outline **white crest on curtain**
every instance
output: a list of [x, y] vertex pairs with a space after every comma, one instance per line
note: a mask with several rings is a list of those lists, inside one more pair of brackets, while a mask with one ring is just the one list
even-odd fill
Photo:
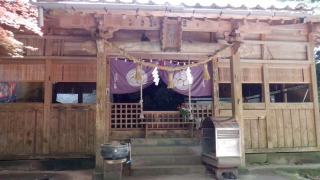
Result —
[[188, 90], [190, 84], [188, 79], [187, 72], [188, 71], [185, 70], [181, 71], [175, 74], [173, 78], [175, 88], [176, 88], [180, 90]]
[[[132, 86], [136, 87], [140, 87], [140, 81], [136, 79], [136, 68], [135, 68], [133, 69], [132, 69], [127, 73], [126, 78], [128, 83]], [[147, 74], [141, 69], [142, 84], [145, 85], [147, 82], [147, 78], [148, 80]]]

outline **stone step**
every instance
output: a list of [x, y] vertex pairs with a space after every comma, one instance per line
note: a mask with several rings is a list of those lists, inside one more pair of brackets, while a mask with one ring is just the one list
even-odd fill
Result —
[[133, 146], [132, 149], [132, 156], [154, 155], [197, 155], [201, 155], [202, 148], [200, 147], [202, 146]]
[[168, 165], [159, 166], [161, 165], [157, 166], [145, 166], [135, 167], [131, 169], [131, 171], [132, 175], [136, 176], [153, 175], [175, 175], [194, 174], [206, 174], [207, 172], [207, 170], [205, 166], [201, 165], [173, 165], [167, 166]]
[[146, 155], [142, 156], [133, 156], [132, 159], [132, 167], [147, 166], [169, 165], [200, 165], [201, 163], [201, 156], [199, 155]]
[[132, 147], [141, 146], [173, 146], [171, 145], [178, 146], [198, 146], [202, 143], [200, 143], [200, 138], [156, 138], [148, 139], [142, 138], [138, 138], [136, 139], [131, 139], [131, 143]]

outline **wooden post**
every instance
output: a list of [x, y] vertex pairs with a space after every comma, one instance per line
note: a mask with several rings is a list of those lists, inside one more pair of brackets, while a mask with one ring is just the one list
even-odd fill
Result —
[[46, 61], [45, 67], [45, 71], [44, 94], [44, 112], [43, 131], [43, 153], [45, 154], [49, 154], [50, 144], [50, 114], [52, 98], [52, 91], [51, 72], [51, 59], [47, 58]]
[[313, 100], [314, 110], [314, 115], [315, 123], [316, 127], [317, 147], [320, 148], [320, 131], [319, 112], [318, 93], [318, 89], [316, 75], [315, 61], [314, 54], [314, 42], [312, 29], [312, 25], [310, 22], [308, 26], [308, 30], [309, 28], [308, 41], [309, 43], [307, 47], [308, 51], [308, 61], [310, 62], [311, 78], [310, 90], [311, 98], [309, 99]]
[[219, 85], [218, 80], [219, 82], [218, 71], [218, 59], [215, 59], [212, 63], [212, 68], [213, 72], [212, 79], [212, 114], [215, 118], [215, 116], [219, 116]]
[[110, 57], [108, 56], [106, 56], [107, 74], [106, 75], [106, 101], [107, 105], [106, 118], [106, 128], [105, 137], [105, 141], [108, 141], [109, 139], [110, 130], [111, 126], [111, 110], [110, 93], [110, 62]]
[[[45, 71], [44, 90], [44, 102], [43, 131], [43, 153], [45, 154], [49, 154], [50, 150], [50, 117], [51, 111], [50, 113], [51, 108], [52, 98], [52, 91], [51, 72], [51, 58], [46, 58], [45, 63]], [[46, 39], [46, 43], [45, 56], [52, 56], [53, 52], [53, 40], [51, 39]]]
[[263, 64], [263, 99], [265, 104], [266, 114], [267, 132], [267, 144], [268, 148], [273, 148], [272, 136], [271, 132], [273, 132], [272, 129], [272, 125], [270, 121], [269, 114], [270, 116], [270, 96], [269, 79], [268, 66], [267, 64]]
[[240, 44], [236, 44], [232, 49], [232, 55], [230, 61], [230, 68], [231, 86], [231, 90], [232, 110], [232, 116], [238, 121], [240, 128], [240, 132], [241, 152], [241, 166], [245, 168], [245, 153], [244, 132], [244, 124], [243, 113], [242, 92], [242, 73], [240, 61], [240, 55], [238, 51]]
[[96, 118], [95, 129], [96, 127], [95, 136], [95, 155], [96, 159], [95, 170], [95, 174], [93, 179], [100, 179], [103, 175], [103, 159], [100, 153], [100, 146], [104, 143], [106, 130], [106, 113], [107, 109], [106, 104], [106, 90], [107, 86], [106, 82], [107, 68], [106, 59], [106, 55], [104, 39], [99, 39], [96, 41], [97, 45], [97, 73], [96, 94]]

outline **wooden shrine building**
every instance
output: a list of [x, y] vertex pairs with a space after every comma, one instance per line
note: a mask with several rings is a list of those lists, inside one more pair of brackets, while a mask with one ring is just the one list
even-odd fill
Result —
[[[22, 42], [38, 49], [36, 51], [26, 50], [23, 58], [12, 58], [1, 50], [0, 59], [0, 87], [2, 85], [0, 111], [0, 159], [69, 158], [96, 157], [97, 169], [101, 168], [100, 144], [114, 140], [125, 141], [132, 138], [144, 137], [146, 126], [151, 127], [149, 133], [161, 136], [183, 136], [191, 133], [178, 123], [183, 119], [178, 111], [149, 111], [143, 109], [143, 104], [148, 100], [132, 102], [115, 102], [114, 92], [122, 87], [119, 78], [122, 66], [116, 75], [112, 74], [118, 69], [112, 66], [112, 62], [129, 63], [136, 68], [132, 77], [140, 76], [149, 80], [154, 80], [143, 68], [157, 68], [161, 79], [174, 89], [180, 84], [175, 79], [175, 73], [191, 68], [201, 67], [200, 76], [192, 80], [210, 84], [209, 94], [193, 97], [193, 87], [186, 91], [186, 103], [191, 105], [194, 118], [202, 118], [216, 116], [233, 116], [240, 124], [242, 154], [259, 153], [294, 152], [311, 152], [320, 150], [320, 130], [318, 96], [314, 55], [314, 46], [319, 44], [320, 30], [318, 9], [305, 6], [281, 6], [276, 4], [265, 7], [260, 4], [250, 7], [244, 5], [222, 4], [214, 4], [206, 5], [201, 3], [173, 5], [169, 3], [162, 4], [151, 1], [82, 1], [39, 0], [30, 2], [39, 7], [39, 23], [45, 35], [41, 36], [20, 32], [15, 33], [15, 37]], [[140, 89], [145, 87], [137, 86], [136, 95], [140, 97]], [[58, 100], [66, 95], [68, 103]], [[194, 136], [198, 136], [201, 131], [194, 129]], [[76, 100], [70, 101], [72, 95]], [[161, 73], [168, 74], [161, 77]]]

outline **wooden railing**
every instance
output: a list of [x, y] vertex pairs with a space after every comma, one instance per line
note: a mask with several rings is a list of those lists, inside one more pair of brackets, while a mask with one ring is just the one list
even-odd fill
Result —
[[[182, 117], [179, 111], [143, 111], [144, 118], [140, 118], [141, 114], [140, 103], [111, 103], [111, 114], [110, 112], [111, 119], [111, 129], [116, 130], [124, 130], [145, 129], [146, 125], [152, 129], [183, 129], [187, 128], [187, 125], [182, 123], [180, 124], [175, 122], [182, 122], [186, 121]], [[192, 113], [195, 118], [203, 118], [212, 116], [212, 112], [211, 103], [192, 103]]]

